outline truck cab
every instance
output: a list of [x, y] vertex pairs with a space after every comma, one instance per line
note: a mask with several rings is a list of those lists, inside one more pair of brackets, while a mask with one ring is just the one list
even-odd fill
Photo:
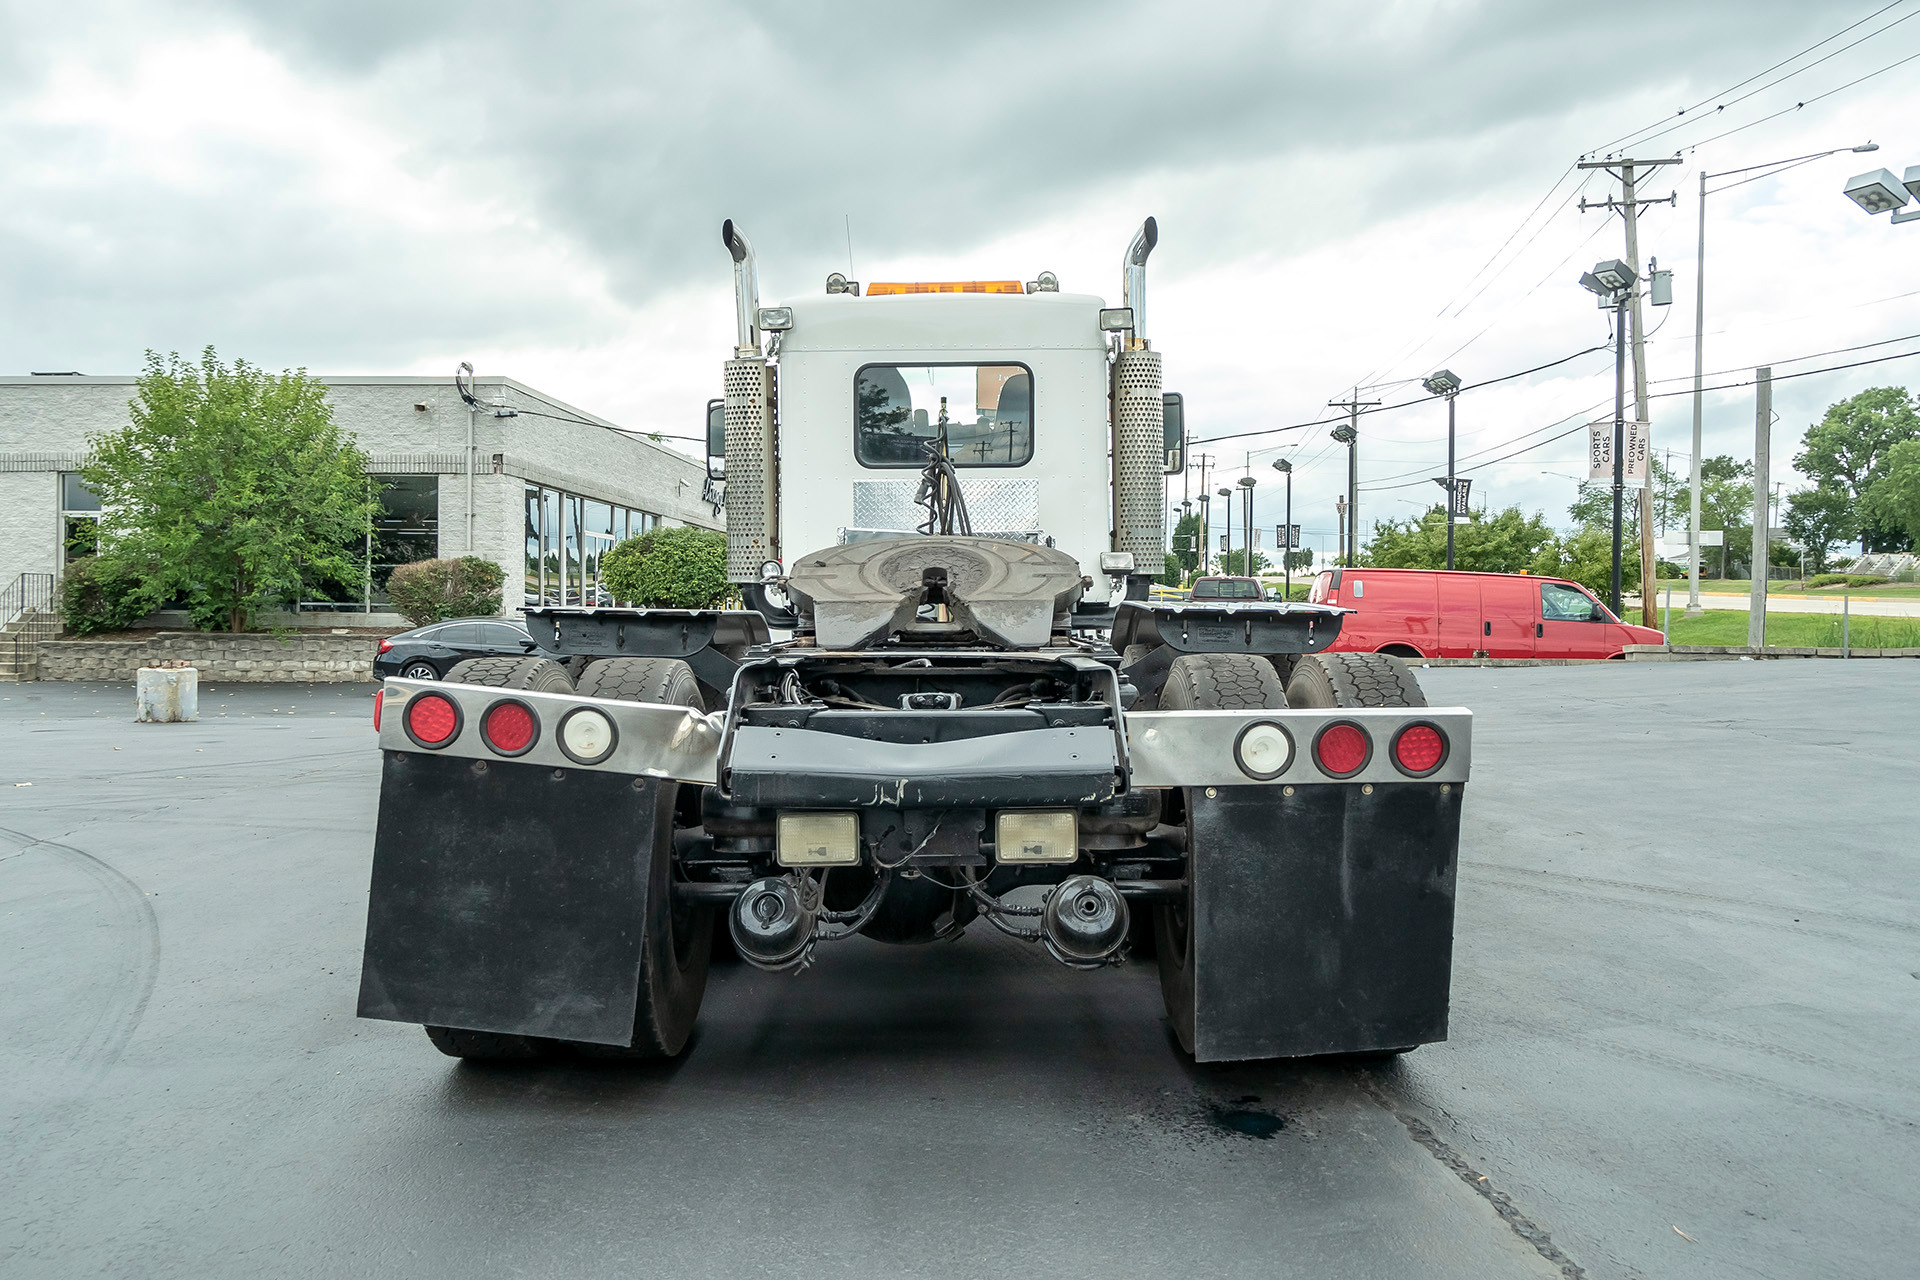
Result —
[[[778, 547], [790, 554], [867, 539], [913, 535], [927, 516], [915, 501], [928, 446], [943, 434], [971, 516], [973, 535], [1055, 546], [1084, 566], [1097, 566], [1112, 542], [1106, 501], [1107, 469], [1109, 343], [1097, 320], [1104, 301], [1093, 295], [1060, 293], [873, 293], [844, 293], [797, 300], [789, 306], [791, 327], [780, 332], [777, 416], [782, 436], [796, 444], [781, 452]], [[1111, 590], [1103, 575], [1095, 583], [1103, 599]]]

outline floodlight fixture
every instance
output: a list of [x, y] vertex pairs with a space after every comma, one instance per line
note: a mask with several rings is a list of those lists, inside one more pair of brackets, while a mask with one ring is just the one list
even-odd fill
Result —
[[1458, 393], [1462, 385], [1460, 378], [1448, 369], [1440, 369], [1423, 380], [1422, 385], [1429, 394], [1435, 396], [1451, 396]]
[[1591, 273], [1599, 283], [1609, 291], [1618, 292], [1632, 287], [1637, 278], [1635, 271], [1620, 259], [1612, 259], [1596, 264]]
[[1239, 477], [1236, 483], [1243, 488], [1249, 488], [1254, 487], [1257, 482], [1255, 477], [1251, 475]]
[[[1844, 193], [1870, 215], [1898, 210], [1908, 203], [1910, 189], [1888, 169], [1882, 168], [1850, 178], [1844, 189]], [[1920, 167], [1908, 169], [1908, 177], [1920, 176]]]
[[1330, 433], [1333, 439], [1343, 444], [1353, 444], [1357, 434], [1351, 425], [1343, 424], [1334, 428]]
[[1293, 468], [1292, 464], [1289, 459], [1282, 458], [1273, 460], [1272, 466], [1274, 470], [1284, 473], [1290, 473]]

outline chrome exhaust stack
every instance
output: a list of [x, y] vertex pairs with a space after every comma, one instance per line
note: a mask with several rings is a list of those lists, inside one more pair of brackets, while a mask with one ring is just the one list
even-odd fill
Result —
[[723, 225], [723, 241], [733, 260], [736, 298], [737, 355], [742, 357], [759, 355], [757, 272], [754, 255], [749, 241], [731, 220], [727, 219]]
[[1157, 221], [1150, 215], [1145, 220], [1128, 246], [1123, 262], [1123, 305], [1132, 309], [1132, 327], [1128, 340], [1129, 349], [1145, 346], [1144, 318], [1146, 291], [1146, 262], [1158, 242]]

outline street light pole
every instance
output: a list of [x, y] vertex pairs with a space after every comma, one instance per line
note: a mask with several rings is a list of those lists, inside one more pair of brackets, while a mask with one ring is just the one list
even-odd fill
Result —
[[1622, 594], [1622, 514], [1624, 479], [1624, 414], [1626, 347], [1626, 331], [1629, 289], [1623, 289], [1616, 306], [1616, 410], [1613, 429], [1612, 526], [1612, 552], [1610, 606], [1617, 618], [1621, 614]]
[[1234, 525], [1232, 506], [1233, 488], [1223, 487], [1216, 491], [1218, 495], [1226, 499], [1225, 518], [1225, 542], [1221, 563], [1221, 569], [1224, 574], [1228, 571], [1228, 558], [1231, 554]]
[[1275, 539], [1281, 554], [1286, 595], [1290, 599], [1291, 575], [1291, 557], [1294, 551], [1291, 517], [1291, 481], [1292, 463], [1286, 459], [1276, 459], [1271, 465], [1285, 476], [1285, 501], [1281, 536]]
[[1696, 305], [1695, 362], [1692, 403], [1692, 459], [1690, 464], [1689, 565], [1689, 598], [1685, 616], [1699, 616], [1702, 612], [1699, 589], [1701, 525], [1703, 377], [1704, 299], [1704, 239], [1707, 186], [1709, 179], [1753, 173], [1754, 177], [1744, 178], [1719, 190], [1773, 175], [1787, 168], [1847, 151], [1869, 152], [1878, 150], [1877, 144], [1868, 142], [1848, 148], [1840, 148], [1712, 174], [1702, 171], [1700, 181], [1696, 267]]
[[1256, 483], [1256, 478], [1249, 474], [1240, 478], [1237, 483], [1246, 490], [1243, 496], [1243, 510], [1244, 540], [1246, 560], [1246, 576], [1257, 577], [1254, 559], [1253, 489]]

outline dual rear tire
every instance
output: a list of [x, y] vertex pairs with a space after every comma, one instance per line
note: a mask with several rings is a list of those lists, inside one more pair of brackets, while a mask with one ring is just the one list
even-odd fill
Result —
[[[1412, 672], [1400, 658], [1385, 654], [1326, 653], [1301, 655], [1284, 687], [1273, 663], [1263, 656], [1236, 654], [1185, 654], [1173, 660], [1158, 703], [1162, 710], [1192, 710], [1377, 707], [1424, 707], [1427, 703]], [[1154, 947], [1166, 1011], [1179, 1044], [1188, 1054], [1194, 1053], [1196, 989], [1189, 902], [1160, 903], [1154, 914]], [[1182, 804], [1187, 817], [1187, 848], [1190, 861], [1195, 853], [1194, 798], [1190, 789]], [[1406, 1051], [1394, 1048], [1382, 1056]]]
[[[525, 1060], [565, 1053], [598, 1058], [650, 1059], [679, 1055], [689, 1039], [704, 995], [714, 932], [714, 909], [680, 904], [672, 892], [674, 819], [678, 808], [678, 784], [664, 781], [650, 788], [652, 799], [627, 818], [650, 846], [641, 935], [641, 968], [631, 1041], [624, 1047], [434, 1026], [424, 1028], [433, 1044], [448, 1056], [471, 1060]], [[706, 709], [688, 664], [674, 659], [616, 657], [588, 663], [576, 685], [563, 665], [545, 658], [492, 657], [465, 660], [449, 670], [447, 681], [535, 692], [565, 693]]]

